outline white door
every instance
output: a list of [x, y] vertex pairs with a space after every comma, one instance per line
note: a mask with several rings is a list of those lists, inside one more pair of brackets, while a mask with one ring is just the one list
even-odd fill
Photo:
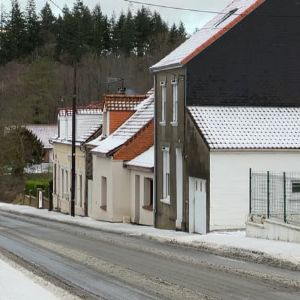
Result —
[[177, 230], [182, 228], [183, 210], [183, 178], [182, 159], [182, 150], [178, 147], [176, 150], [176, 201], [177, 213], [176, 226]]
[[206, 181], [202, 179], [189, 177], [189, 203], [190, 201], [189, 208], [189, 231], [202, 234], [207, 234], [207, 222], [206, 199]]
[[88, 216], [91, 216], [92, 212], [92, 192], [93, 182], [92, 180], [88, 180]]

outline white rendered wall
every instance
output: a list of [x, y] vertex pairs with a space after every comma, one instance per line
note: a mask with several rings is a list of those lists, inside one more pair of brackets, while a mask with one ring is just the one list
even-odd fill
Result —
[[[100, 220], [114, 222], [122, 222], [124, 217], [130, 217], [130, 174], [128, 170], [123, 167], [123, 161], [117, 161], [107, 158], [99, 157], [93, 154], [93, 185], [92, 206], [91, 217], [97, 220]], [[102, 176], [107, 177], [107, 206], [106, 211], [100, 208], [101, 204], [101, 182]]]
[[[56, 184], [57, 188], [56, 193], [54, 196], [55, 201], [54, 203], [54, 207], [58, 207], [61, 211], [61, 212], [68, 213], [70, 212], [70, 202], [66, 199], [65, 195], [61, 195], [62, 186], [62, 170], [67, 171], [68, 173], [68, 190], [66, 186], [64, 188], [65, 194], [69, 192], [69, 200], [70, 198], [71, 176], [71, 145], [67, 144], [58, 143], [54, 143], [53, 154], [54, 158], [54, 162], [56, 165], [57, 172], [59, 172], [56, 177]], [[82, 191], [83, 197], [82, 206], [79, 206], [79, 201], [76, 201], [78, 199], [75, 199], [75, 213], [77, 215], [84, 216], [85, 186], [85, 161], [85, 153], [81, 151], [79, 147], [76, 147], [76, 174], [82, 176]], [[64, 180], [64, 184], [66, 185], [66, 180]], [[76, 188], [78, 189], [78, 184]], [[79, 184], [78, 179], [77, 182]], [[77, 194], [78, 197], [78, 190]]]
[[245, 228], [245, 225], [249, 211], [249, 170], [251, 167], [253, 171], [267, 171], [288, 172], [292, 171], [300, 172], [300, 151], [265, 152], [263, 151], [252, 152], [248, 151], [242, 152], [225, 151], [223, 152], [211, 152], [210, 157], [210, 230], [234, 229]]
[[[153, 211], [148, 210], [143, 208], [144, 204], [144, 182], [145, 178], [151, 178], [153, 181], [154, 174], [149, 172], [132, 171], [134, 170], [130, 171], [131, 175], [131, 197], [130, 195], [131, 203], [131, 222], [136, 222], [135, 217], [135, 213], [137, 208], [139, 211], [139, 224], [153, 226], [154, 220]], [[135, 176], [138, 175], [140, 179], [140, 202], [138, 207], [136, 207], [135, 198]], [[152, 202], [155, 202], [154, 198]]]

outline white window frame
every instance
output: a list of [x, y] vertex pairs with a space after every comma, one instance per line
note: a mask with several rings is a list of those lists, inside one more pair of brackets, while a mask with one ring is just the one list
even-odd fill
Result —
[[171, 81], [172, 88], [173, 106], [173, 116], [171, 124], [173, 126], [177, 126], [178, 124], [178, 81], [175, 79]]
[[170, 151], [169, 147], [163, 147], [162, 149], [163, 167], [163, 199], [160, 201], [166, 204], [170, 204]]
[[160, 125], [165, 126], [166, 124], [166, 113], [167, 95], [167, 88], [165, 80], [160, 82], [161, 90], [161, 120]]

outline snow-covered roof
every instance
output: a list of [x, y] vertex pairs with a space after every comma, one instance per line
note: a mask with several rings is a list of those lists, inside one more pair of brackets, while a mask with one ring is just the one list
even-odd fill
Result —
[[110, 95], [105, 95], [103, 99], [104, 104], [104, 109], [107, 111], [116, 111], [114, 110], [121, 111], [135, 111], [137, 107], [146, 97], [146, 95], [128, 95], [116, 94], [112, 94]]
[[148, 168], [150, 169], [154, 168], [154, 146], [151, 147], [143, 153], [138, 156], [125, 164], [129, 167]]
[[300, 108], [296, 107], [215, 107], [191, 106], [193, 107], [187, 107], [200, 131], [211, 149], [300, 149]]
[[[102, 127], [102, 110], [93, 108], [85, 108], [77, 110], [76, 117], [76, 141], [78, 145], [87, 141], [87, 139], [91, 137], [95, 133]], [[68, 110], [68, 112], [61, 110], [58, 117], [59, 123], [59, 136], [57, 136], [51, 140], [55, 142], [70, 144], [72, 139], [72, 110]]]
[[50, 139], [56, 135], [57, 135], [57, 125], [47, 125], [43, 124], [37, 125], [33, 124], [35, 125], [25, 125], [26, 129], [33, 133], [42, 143], [44, 148], [47, 149], [52, 149], [53, 147], [49, 142]]
[[184, 65], [218, 39], [233, 27], [264, 2], [266, 0], [233, 0], [225, 9], [205, 25], [198, 31], [182, 44], [159, 62], [151, 67], [150, 69], [155, 72], [164, 69], [168, 69], [180, 67]]
[[91, 151], [98, 153], [107, 154], [112, 151], [121, 146], [136, 134], [146, 125], [153, 119], [154, 115], [154, 95], [150, 93], [150, 96], [139, 104], [136, 109], [138, 110], [124, 123], [113, 133], [105, 139], [101, 140], [97, 139], [89, 143], [89, 144], [97, 147]]

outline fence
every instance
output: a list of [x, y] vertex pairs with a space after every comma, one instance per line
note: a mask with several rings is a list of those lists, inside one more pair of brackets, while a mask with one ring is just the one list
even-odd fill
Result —
[[266, 218], [271, 218], [280, 220], [284, 222], [300, 226], [300, 173], [293, 173], [285, 172], [281, 173], [269, 172], [253, 172], [250, 168], [249, 181], [249, 205], [250, 215]]

